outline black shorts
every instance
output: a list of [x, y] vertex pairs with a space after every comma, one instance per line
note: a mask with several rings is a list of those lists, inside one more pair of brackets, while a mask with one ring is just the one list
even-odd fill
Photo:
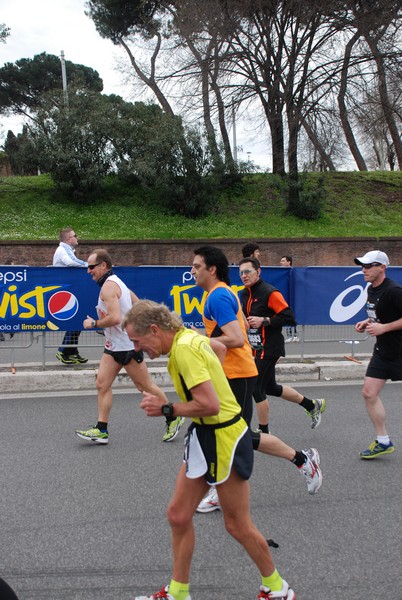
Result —
[[229, 477], [232, 467], [242, 479], [248, 480], [252, 473], [254, 459], [250, 429], [246, 427], [244, 420], [238, 415], [229, 421], [215, 425], [200, 425], [193, 422], [189, 426], [185, 441], [185, 461], [191, 460], [192, 449], [188, 445], [193, 429], [195, 430], [203, 457], [205, 461], [205, 470], [203, 474], [207, 482], [211, 485], [222, 483]]
[[252, 377], [238, 378], [228, 379], [232, 392], [241, 408], [241, 415], [250, 427], [253, 414], [253, 392], [255, 388], [255, 384], [257, 380], [257, 375]]
[[257, 352], [255, 362], [258, 372], [258, 376], [254, 392], [254, 399], [256, 403], [264, 401], [267, 395], [277, 397], [281, 397], [284, 387], [276, 382], [276, 364], [279, 358], [280, 357], [268, 357], [260, 358]]
[[397, 361], [392, 361], [386, 360], [374, 353], [370, 361], [366, 372], [366, 376], [377, 379], [395, 381], [402, 380], [402, 362], [399, 358]]
[[125, 366], [131, 362], [131, 360], [135, 360], [138, 364], [139, 363], [143, 362], [144, 358], [143, 352], [141, 351], [138, 352], [134, 350], [122, 351], [112, 351], [105, 348], [104, 353], [112, 356], [115, 361], [120, 365]]

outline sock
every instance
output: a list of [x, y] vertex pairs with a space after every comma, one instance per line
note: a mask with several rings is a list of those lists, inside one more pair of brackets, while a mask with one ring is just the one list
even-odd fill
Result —
[[101, 431], [103, 432], [107, 432], [108, 428], [107, 425], [109, 425], [105, 422], [102, 422], [98, 421], [96, 427], [97, 428]]
[[260, 432], [269, 434], [269, 424], [264, 425], [260, 424], [259, 423], [258, 428], [262, 431]]
[[262, 585], [268, 588], [272, 591], [279, 591], [282, 589], [283, 585], [283, 581], [277, 570], [275, 568], [275, 570], [271, 576], [267, 577], [261, 577], [262, 583]]
[[172, 595], [175, 600], [186, 600], [189, 595], [189, 583], [184, 583], [178, 582], [172, 579], [169, 585], [169, 594]]
[[295, 451], [295, 456], [292, 460], [291, 462], [297, 466], [299, 468], [303, 465], [304, 465], [307, 459], [306, 455], [303, 452], [299, 451]]
[[391, 445], [390, 444], [390, 439], [388, 435], [378, 436], [378, 434], [376, 438], [379, 443], [385, 446]]
[[305, 397], [303, 397], [303, 399], [300, 404], [303, 408], [309, 412], [311, 412], [315, 407], [315, 403], [311, 400]]

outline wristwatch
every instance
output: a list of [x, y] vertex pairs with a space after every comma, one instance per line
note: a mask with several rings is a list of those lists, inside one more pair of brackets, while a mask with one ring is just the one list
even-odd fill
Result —
[[167, 403], [163, 405], [162, 404], [161, 411], [162, 415], [166, 417], [173, 417], [174, 410], [173, 405], [172, 403]]
[[263, 325], [268, 326], [270, 323], [270, 321], [268, 317], [264, 317], [263, 320]]

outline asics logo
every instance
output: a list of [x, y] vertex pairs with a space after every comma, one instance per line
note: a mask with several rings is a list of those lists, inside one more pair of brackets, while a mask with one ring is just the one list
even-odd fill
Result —
[[[357, 315], [361, 309], [365, 306], [367, 298], [367, 288], [370, 284], [369, 283], [364, 286], [360, 284], [350, 286], [341, 292], [334, 300], [331, 305], [329, 314], [333, 322], [340, 323], [345, 322]], [[344, 281], [347, 281], [354, 277], [362, 277], [362, 272], [357, 272], [348, 276]], [[352, 297], [354, 299], [348, 303], [348, 298]]]

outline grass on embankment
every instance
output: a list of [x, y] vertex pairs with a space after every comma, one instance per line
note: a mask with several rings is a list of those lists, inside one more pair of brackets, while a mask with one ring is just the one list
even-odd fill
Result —
[[[286, 214], [284, 201], [279, 195], [276, 176], [268, 174], [256, 174], [245, 177], [243, 185], [223, 194], [210, 216], [194, 220], [164, 212], [156, 203], [152, 193], [124, 184], [114, 177], [106, 178], [103, 191], [89, 204], [78, 204], [64, 200], [56, 193], [51, 178], [45, 175], [37, 177], [12, 177], [0, 179], [0, 240], [54, 240], [61, 228], [71, 224], [83, 239], [161, 239], [198, 238], [241, 238], [248, 239], [271, 238], [381, 236], [400, 236], [402, 231], [402, 171], [392, 172], [348, 172], [326, 173], [325, 178], [327, 198], [321, 218], [315, 221], [305, 221]], [[319, 174], [311, 174], [309, 178], [317, 178]]]

